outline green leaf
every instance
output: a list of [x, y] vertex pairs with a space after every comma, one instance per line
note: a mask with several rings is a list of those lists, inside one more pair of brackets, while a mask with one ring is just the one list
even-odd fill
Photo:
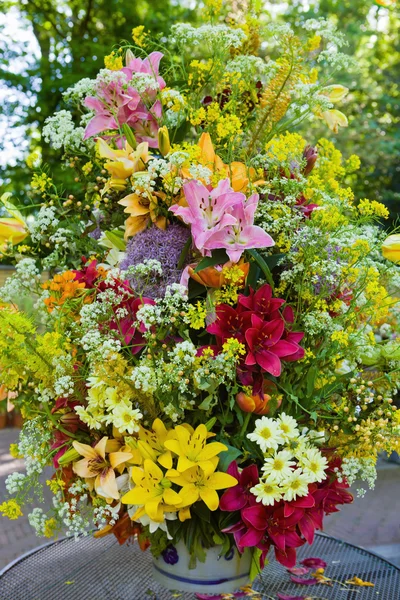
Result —
[[256, 262], [251, 262], [249, 272], [247, 279], [247, 286], [252, 288], [255, 289], [258, 281], [260, 278], [261, 271], [259, 267]]
[[218, 469], [226, 473], [227, 468], [229, 467], [230, 463], [240, 456], [241, 456], [242, 452], [238, 449], [228, 444], [224, 440], [220, 440], [227, 446], [228, 450], [224, 451], [219, 454], [219, 458]]
[[312, 366], [309, 370], [307, 374], [306, 381], [306, 385], [307, 397], [310, 398], [313, 394], [314, 388], [315, 386], [315, 382], [318, 371], [316, 366]]
[[177, 268], [179, 269], [183, 268], [184, 263], [189, 250], [192, 243], [192, 239], [191, 235], [190, 235], [182, 250], [178, 261]]
[[210, 511], [206, 505], [202, 502], [196, 502], [192, 507], [192, 512], [205, 522], [210, 523]]
[[197, 273], [205, 268], [219, 264], [223, 264], [229, 261], [229, 258], [227, 254], [225, 249], [220, 249], [212, 251], [212, 257], [206, 257], [202, 259], [195, 269], [195, 273]]
[[[250, 572], [249, 579], [250, 577], [250, 582], [253, 582], [254, 580], [261, 571], [260, 564], [260, 559], [262, 552], [262, 551], [257, 548], [254, 548], [253, 554], [252, 556]], [[267, 565], [267, 560], [266, 563]]]
[[278, 253], [280, 254], [275, 254], [268, 256], [264, 259], [270, 270], [273, 270], [278, 264], [278, 262], [286, 255], [283, 253]]
[[262, 256], [254, 249], [250, 249], [246, 251], [253, 257], [253, 258], [260, 268], [264, 275], [266, 279], [266, 280], [271, 286], [274, 290], [274, 283], [271, 272], [267, 264]]
[[123, 233], [117, 230], [112, 230], [114, 231], [106, 231], [105, 234], [106, 238], [112, 243], [114, 247], [121, 251], [125, 251], [126, 249], [126, 243], [123, 238]]

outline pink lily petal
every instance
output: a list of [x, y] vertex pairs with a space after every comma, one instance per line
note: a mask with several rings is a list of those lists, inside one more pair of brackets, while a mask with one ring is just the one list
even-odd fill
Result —
[[287, 569], [291, 574], [297, 576], [301, 576], [306, 574], [309, 573], [310, 569], [305, 567], [292, 567], [294, 568]]
[[316, 557], [312, 557], [304, 559], [299, 563], [307, 567], [309, 567], [313, 569], [320, 568], [324, 568], [328, 565], [327, 564], [323, 559]]
[[291, 574], [290, 578], [294, 583], [304, 585], [315, 585], [317, 582], [318, 581], [314, 578], [305, 579], [303, 578], [292, 575]]

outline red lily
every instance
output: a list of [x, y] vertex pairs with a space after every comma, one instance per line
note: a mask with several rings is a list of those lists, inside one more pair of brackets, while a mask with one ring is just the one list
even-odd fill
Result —
[[247, 330], [245, 335], [246, 341], [250, 350], [246, 357], [245, 364], [251, 366], [257, 364], [265, 371], [275, 376], [281, 375], [281, 363], [280, 358], [289, 356], [296, 353], [299, 349], [298, 345], [293, 342], [281, 339], [285, 329], [284, 321], [280, 318], [269, 322], [265, 322], [254, 313], [251, 318], [252, 327]]
[[249, 489], [259, 483], [259, 477], [257, 465], [253, 464], [244, 468], [240, 473], [236, 461], [233, 461], [229, 466], [226, 472], [237, 479], [238, 483], [235, 487], [230, 488], [225, 491], [220, 499], [219, 508], [223, 511], [234, 512], [242, 509], [247, 506], [256, 504], [256, 499]]
[[233, 337], [239, 340], [240, 342], [245, 343], [245, 331], [250, 327], [251, 321], [251, 312], [243, 310], [239, 305], [237, 309], [225, 304], [221, 304], [216, 307], [216, 320], [207, 327], [207, 331], [212, 334], [221, 339], [221, 343], [225, 342], [225, 340]]
[[280, 317], [279, 309], [285, 302], [285, 300], [278, 298], [272, 298], [272, 289], [270, 285], [264, 284], [255, 292], [251, 288], [249, 296], [240, 295], [238, 303], [247, 309], [259, 315], [265, 319], [272, 320]]

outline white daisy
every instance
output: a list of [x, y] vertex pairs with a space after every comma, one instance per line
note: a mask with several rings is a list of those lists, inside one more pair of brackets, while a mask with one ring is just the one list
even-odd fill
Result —
[[107, 421], [112, 423], [120, 432], [127, 432], [130, 434], [139, 431], [139, 421], [143, 416], [138, 409], [134, 409], [130, 406], [124, 403], [121, 403], [113, 409], [112, 414], [108, 416]]
[[326, 479], [326, 475], [325, 471], [328, 465], [328, 461], [321, 453], [317, 448], [308, 448], [299, 460], [300, 464], [305, 475], [309, 476], [309, 483], [321, 482]]
[[255, 422], [255, 431], [247, 435], [248, 439], [258, 444], [263, 452], [266, 452], [271, 449], [276, 450], [279, 444], [283, 444], [283, 437], [276, 421], [267, 417], [262, 417]]
[[297, 421], [292, 417], [282, 412], [279, 416], [278, 423], [282, 436], [285, 442], [287, 442], [299, 436], [299, 432], [298, 425]]
[[274, 478], [270, 476], [266, 479], [260, 480], [262, 481], [250, 489], [250, 492], [257, 498], [257, 502], [261, 502], [264, 506], [272, 505], [282, 499], [282, 494], [277, 482]]
[[309, 479], [307, 475], [303, 473], [301, 469], [296, 469], [287, 480], [283, 481], [281, 484], [283, 495], [283, 500], [291, 502], [290, 501], [294, 500], [299, 497], [307, 496], [309, 492], [308, 489]]
[[296, 465], [296, 462], [292, 460], [293, 454], [287, 450], [283, 450], [278, 452], [273, 456], [265, 459], [264, 464], [262, 470], [265, 476], [272, 476], [273, 479], [279, 483], [281, 481], [290, 477], [292, 473], [292, 467]]

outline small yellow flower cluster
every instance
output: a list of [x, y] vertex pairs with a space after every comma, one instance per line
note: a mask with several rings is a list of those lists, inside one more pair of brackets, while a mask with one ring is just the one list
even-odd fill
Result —
[[188, 85], [194, 87], [201, 88], [204, 84], [207, 76], [213, 67], [213, 61], [210, 59], [206, 61], [192, 60], [189, 66], [192, 69], [188, 76]]
[[49, 488], [53, 494], [55, 494], [59, 491], [65, 488], [65, 483], [62, 479], [56, 478], [54, 478], [50, 480], [46, 480], [46, 484]]
[[104, 64], [107, 69], [115, 71], [122, 69], [123, 65], [123, 60], [121, 55], [121, 51], [115, 52], [117, 51], [113, 51], [108, 55], [104, 57]]
[[11, 520], [15, 520], [24, 515], [23, 514], [20, 506], [15, 499], [11, 499], [4, 502], [0, 505], [0, 512]]
[[93, 164], [90, 160], [83, 165], [82, 170], [85, 175], [89, 175], [93, 168]]
[[320, 35], [315, 35], [310, 38], [309, 39], [306, 45], [306, 50], [310, 52], [312, 52], [316, 50], [320, 47], [321, 42], [321, 38], [322, 39]]
[[147, 35], [144, 30], [146, 28], [142, 25], [140, 25], [132, 29], [131, 35], [133, 40], [136, 45], [142, 48], [145, 44], [145, 39]]
[[345, 346], [345, 347], [349, 345], [349, 336], [347, 332], [342, 330], [337, 330], [339, 331], [334, 331], [331, 335], [331, 341], [336, 342], [341, 346]]
[[57, 523], [55, 519], [53, 518], [49, 518], [51, 519], [47, 519], [44, 525], [43, 534], [46, 538], [52, 538], [57, 528]]
[[224, 343], [222, 347], [223, 352], [227, 355], [228, 358], [233, 358], [240, 361], [240, 357], [247, 353], [244, 344], [240, 343], [236, 338], [229, 338]]
[[206, 309], [204, 305], [205, 304], [198, 300], [196, 304], [191, 304], [186, 312], [186, 316], [189, 321], [190, 326], [194, 329], [201, 329], [205, 328], [205, 319], [207, 315]]
[[230, 140], [234, 138], [238, 135], [242, 133], [241, 125], [241, 121], [236, 115], [227, 113], [220, 116], [217, 123], [216, 128], [216, 136], [219, 141], [224, 140]]
[[311, 218], [321, 229], [328, 231], [334, 231], [340, 227], [348, 223], [348, 217], [341, 212], [337, 206], [333, 205], [325, 205], [322, 210], [317, 210], [313, 211]]
[[52, 183], [52, 179], [45, 173], [44, 172], [40, 173], [35, 173], [32, 178], [31, 183], [32, 188], [37, 190], [41, 192], [45, 192], [49, 187]]
[[270, 159], [274, 159], [279, 163], [285, 163], [294, 160], [300, 161], [302, 156], [303, 151], [307, 144], [305, 139], [297, 133], [287, 132], [274, 138], [266, 144], [265, 148], [267, 155]]
[[389, 212], [385, 205], [379, 202], [375, 201], [371, 201], [367, 199], [361, 199], [357, 207], [358, 210], [361, 215], [370, 216], [374, 216], [379, 218], [383, 218], [387, 219], [389, 216]]
[[18, 444], [14, 443], [11, 443], [9, 447], [9, 451], [11, 456], [16, 459], [20, 459], [24, 456], [20, 454]]

